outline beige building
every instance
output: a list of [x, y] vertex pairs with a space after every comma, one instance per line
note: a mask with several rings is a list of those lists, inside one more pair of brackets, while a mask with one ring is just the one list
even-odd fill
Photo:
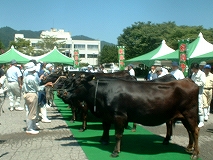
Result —
[[[41, 38], [47, 36], [49, 36], [57, 38], [57, 41], [60, 42], [64, 42], [65, 44], [64, 49], [63, 47], [64, 53], [65, 55], [73, 58], [74, 49], [79, 51], [79, 55], [80, 63], [88, 63], [91, 65], [97, 65], [98, 63], [98, 56], [100, 52], [101, 48], [101, 44], [99, 40], [73, 40], [70, 32], [65, 32], [64, 30], [60, 29], [59, 30], [55, 29], [52, 28], [50, 31], [42, 31], [41, 35], [40, 36]], [[14, 40], [15, 39], [16, 41], [16, 38], [22, 38], [28, 40], [30, 40], [31, 44], [34, 48], [35, 50], [40, 48], [35, 47], [37, 46], [35, 45], [42, 39], [30, 38], [25, 38], [23, 34], [15, 34]]]

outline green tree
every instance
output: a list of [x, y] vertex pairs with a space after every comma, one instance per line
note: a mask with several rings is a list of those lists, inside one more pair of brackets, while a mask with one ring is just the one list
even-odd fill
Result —
[[41, 55], [47, 53], [52, 50], [53, 50], [53, 49], [55, 45], [60, 52], [64, 51], [63, 47], [64, 49], [65, 47], [65, 42], [63, 41], [58, 41], [56, 40], [58, 39], [53, 36], [45, 36], [41, 35], [42, 38], [41, 39], [36, 45], [35, 48], [37, 49], [35, 53], [37, 55]]
[[114, 46], [105, 45], [102, 49], [100, 53], [99, 60], [99, 62], [100, 64], [113, 62], [114, 63], [118, 63], [118, 51], [117, 46], [113, 45]]
[[4, 53], [4, 46], [2, 42], [0, 40], [0, 54]]
[[168, 46], [176, 50], [178, 47], [178, 40], [187, 39], [191, 42], [197, 38], [199, 33], [202, 32], [206, 40], [210, 42], [211, 44], [213, 41], [213, 29], [205, 29], [201, 26], [178, 26], [173, 22], [166, 22], [159, 24], [154, 24], [150, 22], [145, 23], [143, 22], [136, 22], [130, 27], [128, 27], [123, 30], [123, 34], [121, 34], [118, 38], [118, 45], [121, 46], [125, 46], [125, 59], [129, 59], [149, 52], [155, 49], [161, 44], [162, 40], [165, 40]]
[[33, 48], [30, 44], [30, 40], [26, 40], [22, 38], [17, 38], [16, 41], [11, 41], [9, 47], [10, 49], [12, 45], [13, 45], [15, 49], [16, 49], [22, 53], [28, 55], [32, 55], [33, 53]]

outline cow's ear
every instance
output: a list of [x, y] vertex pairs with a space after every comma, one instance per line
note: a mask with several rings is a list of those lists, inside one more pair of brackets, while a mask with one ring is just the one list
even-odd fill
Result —
[[94, 75], [90, 75], [86, 77], [86, 81], [90, 81], [94, 79], [95, 76]]

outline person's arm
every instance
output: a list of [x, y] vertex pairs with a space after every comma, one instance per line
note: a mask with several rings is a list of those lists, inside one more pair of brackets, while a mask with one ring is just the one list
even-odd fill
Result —
[[196, 81], [195, 83], [199, 86], [204, 86], [206, 81], [206, 77], [205, 74], [201, 74], [200, 79], [200, 81]]
[[18, 83], [20, 90], [22, 87], [22, 77], [18, 77]]

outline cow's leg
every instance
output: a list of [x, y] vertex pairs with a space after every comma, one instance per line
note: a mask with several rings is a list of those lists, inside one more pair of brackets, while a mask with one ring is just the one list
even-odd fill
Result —
[[104, 121], [102, 122], [103, 130], [103, 134], [100, 140], [101, 144], [105, 145], [109, 144], [109, 132], [111, 125], [111, 123], [109, 122]]
[[120, 151], [121, 142], [124, 130], [125, 125], [127, 121], [127, 118], [122, 116], [119, 116], [115, 117], [115, 131], [116, 143], [113, 153], [112, 152], [111, 157], [117, 157], [119, 155]]
[[71, 108], [72, 112], [72, 119], [69, 121], [73, 123], [76, 121], [76, 107], [74, 105], [70, 104], [69, 104]]
[[167, 144], [166, 145], [170, 143], [168, 142], [172, 139], [171, 138], [173, 132], [173, 128], [172, 127], [173, 121], [171, 120], [172, 121], [167, 121], [166, 124], [167, 131], [165, 139], [164, 138], [163, 144]]
[[198, 157], [199, 152], [198, 145], [199, 128], [198, 125], [197, 120], [188, 118], [188, 120], [183, 120], [182, 122], [186, 129], [187, 129], [189, 137], [189, 143], [186, 149], [187, 152], [192, 153], [192, 154], [191, 158], [193, 159], [197, 159]]
[[78, 131], [82, 132], [86, 130], [87, 125], [87, 121], [88, 107], [86, 103], [85, 102], [81, 102], [82, 116], [83, 121], [82, 124], [82, 128]]
[[133, 123], [133, 125], [132, 132], [136, 132], [136, 125], [137, 127], [136, 123]]

